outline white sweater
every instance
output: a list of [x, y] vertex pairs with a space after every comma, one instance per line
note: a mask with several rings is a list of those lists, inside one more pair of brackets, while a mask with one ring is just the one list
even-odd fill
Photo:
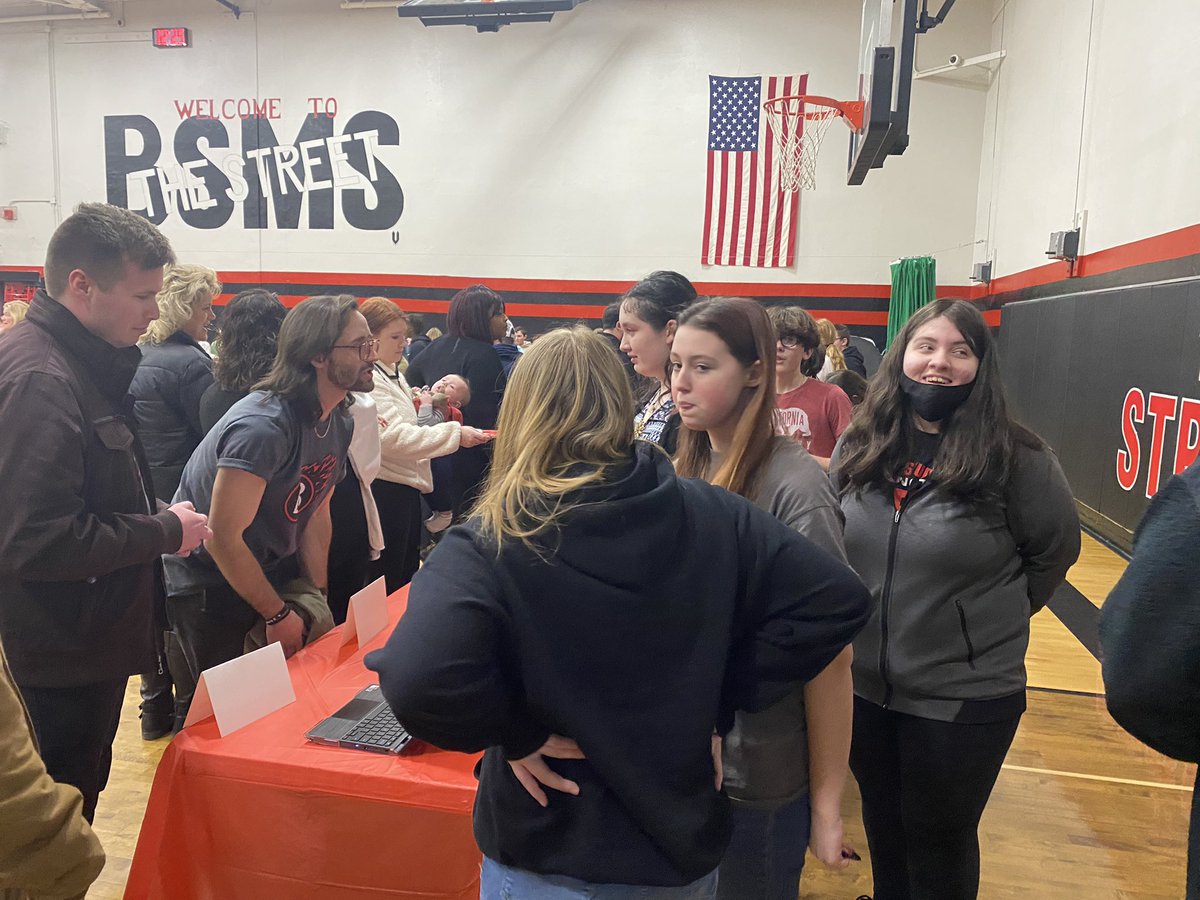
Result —
[[359, 482], [367, 523], [371, 559], [378, 559], [384, 546], [383, 534], [376, 503], [369, 485], [378, 476], [381, 460], [381, 444], [378, 432], [378, 422], [377, 405], [372, 395], [367, 393], [352, 392], [354, 402], [350, 409], [354, 422], [354, 430], [348, 456], [353, 471]]
[[461, 428], [459, 423], [451, 421], [428, 427], [417, 426], [416, 408], [413, 402], [411, 389], [402, 374], [395, 380], [387, 376], [382, 366], [377, 365], [375, 371], [375, 387], [372, 393], [377, 405], [380, 424], [381, 454], [382, 460], [379, 476], [382, 480], [411, 486], [423, 493], [431, 492], [433, 485], [429, 459], [447, 455], [459, 449]]

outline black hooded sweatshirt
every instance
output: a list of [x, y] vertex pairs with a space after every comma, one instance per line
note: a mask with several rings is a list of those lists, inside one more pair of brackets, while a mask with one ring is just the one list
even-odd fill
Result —
[[[730, 834], [728, 801], [714, 786], [710, 735], [729, 730], [735, 709], [762, 710], [823, 670], [864, 625], [870, 596], [850, 569], [749, 502], [703, 482], [676, 478], [669, 460], [657, 448], [639, 444], [628, 466], [609, 482], [582, 492], [588, 505], [576, 508], [543, 546], [544, 559], [519, 541], [506, 541], [499, 553], [472, 522], [450, 530], [412, 582], [407, 611], [385, 647], [367, 658], [399, 720], [416, 736], [445, 749], [484, 753], [474, 815], [475, 836], [484, 854], [508, 866], [606, 883], [682, 886], [717, 867]], [[587, 757], [584, 761], [547, 760], [554, 769], [581, 786], [578, 798], [552, 791], [544, 810], [526, 793], [506, 763], [536, 751], [552, 733], [574, 738]]]

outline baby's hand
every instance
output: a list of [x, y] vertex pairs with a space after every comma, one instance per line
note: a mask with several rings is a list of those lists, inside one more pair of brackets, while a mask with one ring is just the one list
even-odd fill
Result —
[[433, 397], [429, 389], [425, 387], [416, 392], [417, 403], [421, 406], [430, 405], [433, 401]]

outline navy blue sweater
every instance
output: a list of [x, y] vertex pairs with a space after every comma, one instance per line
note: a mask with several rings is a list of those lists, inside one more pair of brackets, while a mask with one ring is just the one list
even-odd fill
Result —
[[[1193, 465], [1181, 475], [1174, 477], [1156, 494], [1136, 532], [1133, 560], [1103, 606], [1101, 624], [1104, 681], [1108, 708], [1116, 721], [1137, 738], [1165, 755], [1190, 762], [1200, 762], [1200, 553], [1200, 465]], [[1200, 789], [1194, 793], [1189, 844], [1187, 900], [1200, 900]]]
[[[546, 562], [519, 542], [505, 543], [499, 554], [471, 524], [450, 530], [412, 582], [407, 611], [385, 648], [367, 657], [399, 719], [417, 737], [453, 751], [487, 751], [480, 767], [474, 833], [483, 852], [501, 863], [544, 874], [561, 874], [596, 882], [656, 885], [685, 885], [716, 868], [730, 836], [728, 801], [713, 786], [710, 735], [729, 728], [735, 709], [761, 710], [822, 671], [853, 638], [866, 619], [869, 595], [853, 572], [812, 543], [740, 497], [698, 481], [677, 479], [665, 454], [641, 444], [626, 470], [610, 483], [587, 491], [588, 505], [571, 512]], [[575, 739], [588, 759], [549, 763], [581, 787], [578, 798], [551, 791], [548, 809], [540, 807], [517, 782], [506, 762], [537, 750], [552, 732]]]

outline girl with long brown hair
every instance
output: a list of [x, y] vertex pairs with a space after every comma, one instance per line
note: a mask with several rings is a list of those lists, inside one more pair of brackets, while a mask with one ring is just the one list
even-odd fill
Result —
[[876, 598], [872, 617], [854, 647], [855, 708], [851, 766], [860, 787], [876, 900], [928, 897], [969, 900], [977, 895], [979, 875], [978, 825], [1025, 706], [1025, 657], [1032, 615], [1045, 605], [1080, 552], [1079, 524], [1070, 488], [1050, 448], [1008, 415], [994, 341], [979, 311], [966, 301], [939, 300], [914, 313], [895, 340], [833, 456], [830, 474], [841, 493], [847, 556]]
[[[776, 331], [762, 306], [745, 298], [719, 298], [698, 303], [682, 314], [672, 347], [672, 393], [683, 425], [676, 462], [679, 476], [700, 478], [745, 497], [843, 562], [842, 519], [837, 499], [823, 470], [797, 442], [774, 433]], [[843, 868], [854, 853], [842, 843], [841, 803], [850, 744], [852, 699], [850, 672], [851, 652], [848, 648], [821, 673], [761, 713], [739, 712], [724, 744], [725, 787], [733, 802], [734, 835], [719, 869], [718, 895], [729, 900], [771, 900], [796, 897], [807, 847], [825, 864]]]

